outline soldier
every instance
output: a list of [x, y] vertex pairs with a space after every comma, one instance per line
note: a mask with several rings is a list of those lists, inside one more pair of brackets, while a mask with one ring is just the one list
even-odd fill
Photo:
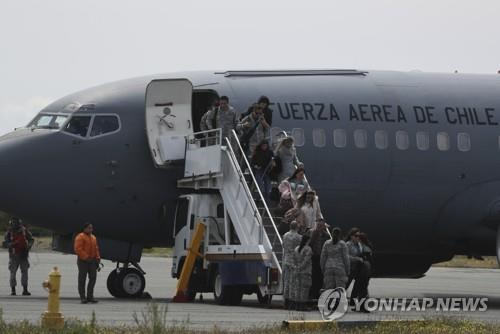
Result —
[[254, 152], [251, 159], [251, 163], [258, 186], [267, 204], [271, 203], [270, 202], [271, 184], [270, 171], [273, 167], [275, 163], [273, 151], [269, 147], [269, 142], [266, 140], [264, 140], [259, 143]]
[[272, 125], [273, 115], [273, 110], [269, 108], [270, 102], [269, 98], [266, 96], [261, 96], [257, 102], [262, 109], [263, 110], [264, 120], [266, 124], [266, 129], [269, 130]]
[[236, 128], [237, 122], [236, 113], [233, 107], [229, 105], [229, 100], [227, 96], [222, 96], [219, 100], [219, 107], [212, 111], [207, 115], [207, 120], [206, 122], [208, 130], [220, 128], [222, 129], [222, 144], [224, 144], [224, 138], [226, 137], [230, 138], [230, 132]]
[[[262, 110], [263, 112], [265, 123], [267, 124], [266, 129], [269, 129], [272, 125], [273, 114], [273, 110], [269, 108], [270, 102], [269, 98], [266, 96], [261, 96], [258, 101], [257, 103]], [[252, 106], [248, 108], [248, 110], [240, 115], [240, 120], [241, 120], [252, 113], [253, 109], [253, 104]]]
[[28, 270], [30, 265], [28, 259], [30, 250], [34, 242], [32, 235], [28, 229], [24, 226], [19, 218], [15, 217], [9, 221], [9, 229], [5, 235], [3, 245], [4, 248], [8, 248], [9, 252], [9, 263], [10, 277], [11, 295], [16, 296], [16, 287], [17, 283], [16, 276], [19, 267], [21, 271], [21, 283], [23, 287], [22, 295], [29, 296], [32, 294], [28, 291]]
[[[219, 98], [215, 97], [212, 102], [211, 106], [210, 107], [202, 116], [200, 120], [200, 131], [206, 131], [209, 129], [207, 124], [208, 116], [216, 110], [219, 106]], [[201, 147], [203, 147], [207, 145], [206, 140], [201, 140]], [[207, 134], [203, 134], [202, 136], [201, 134], [201, 138], [206, 138]]]
[[350, 262], [348, 249], [344, 241], [340, 239], [341, 231], [338, 227], [332, 230], [332, 239], [325, 242], [322, 249], [320, 263], [323, 274], [323, 289], [334, 289], [339, 287], [347, 288], [347, 283], [350, 271]]
[[323, 285], [323, 274], [320, 262], [323, 246], [330, 238], [330, 237], [327, 231], [328, 225], [322, 220], [317, 223], [316, 227], [311, 230], [311, 239], [310, 244], [313, 253], [312, 258], [312, 284], [310, 294], [311, 299], [318, 299], [320, 295], [320, 291]]
[[301, 237], [297, 231], [298, 225], [296, 221], [292, 221], [290, 224], [290, 231], [284, 234], [283, 239], [283, 267], [282, 271], [283, 283], [283, 293], [284, 305], [287, 309], [292, 307], [291, 302], [291, 291], [293, 283], [293, 275], [295, 270], [294, 259], [294, 252], [295, 248], [299, 245], [301, 241]]
[[312, 264], [312, 249], [308, 244], [310, 239], [308, 233], [302, 236], [300, 245], [295, 248], [294, 255], [296, 268], [295, 271], [295, 283], [291, 293], [296, 304], [296, 310], [304, 311], [308, 309], [310, 286], [311, 288]]
[[247, 155], [250, 156], [252, 155], [256, 147], [260, 142], [266, 138], [266, 132], [268, 128], [268, 125], [265, 121], [263, 114], [262, 108], [258, 104], [254, 104], [252, 113], [244, 118], [242, 120], [240, 124], [238, 124], [238, 128], [242, 133], [240, 140], [242, 147]]

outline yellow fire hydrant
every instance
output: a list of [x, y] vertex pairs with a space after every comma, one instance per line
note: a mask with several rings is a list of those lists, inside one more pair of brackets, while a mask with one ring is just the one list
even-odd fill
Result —
[[52, 269], [54, 270], [49, 273], [49, 280], [41, 283], [45, 290], [49, 292], [48, 303], [48, 309], [42, 315], [42, 327], [50, 328], [59, 329], [64, 327], [64, 316], [59, 312], [60, 303], [59, 299], [60, 295], [60, 286], [61, 276], [59, 272], [57, 266]]

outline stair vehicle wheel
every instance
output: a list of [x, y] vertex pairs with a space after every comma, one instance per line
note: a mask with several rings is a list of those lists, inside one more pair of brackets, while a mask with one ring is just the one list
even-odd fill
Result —
[[262, 294], [259, 288], [257, 290], [257, 296], [259, 304], [264, 305], [270, 304], [272, 300], [272, 295], [262, 295]]
[[118, 274], [116, 269], [115, 269], [109, 273], [107, 280], [107, 287], [108, 291], [113, 297], [120, 298], [121, 296], [119, 293], [118, 278]]
[[219, 305], [239, 305], [242, 299], [243, 293], [240, 288], [236, 286], [222, 285], [222, 277], [218, 272], [215, 277], [214, 284], [214, 297], [216, 301]]
[[186, 297], [189, 302], [191, 302], [195, 300], [197, 292], [189, 289], [186, 292]]
[[118, 293], [120, 297], [127, 298], [137, 298], [141, 297], [143, 292], [145, 288], [145, 279], [143, 274], [138, 270], [134, 268], [123, 268], [120, 272], [117, 278]]
[[227, 301], [227, 288], [224, 289], [223, 285], [222, 284], [222, 278], [220, 274], [216, 272], [214, 283], [214, 298], [218, 305], [225, 305]]

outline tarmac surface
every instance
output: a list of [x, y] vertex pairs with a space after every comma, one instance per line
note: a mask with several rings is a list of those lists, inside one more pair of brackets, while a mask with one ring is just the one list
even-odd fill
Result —
[[[279, 325], [285, 320], [321, 319], [319, 311], [301, 312], [283, 310], [281, 298], [274, 298], [271, 308], [262, 307], [257, 301], [255, 295], [245, 296], [241, 306], [220, 306], [215, 304], [212, 294], [203, 294], [203, 301], [183, 304], [169, 302], [174, 294], [177, 281], [170, 276], [171, 259], [159, 257], [143, 257], [141, 264], [146, 273], [146, 291], [151, 294], [153, 300], [119, 300], [110, 296], [106, 288], [107, 275], [115, 267], [113, 263], [104, 260], [105, 267], [99, 274], [94, 295], [99, 300], [98, 304], [80, 304], [77, 291], [77, 272], [75, 256], [56, 253], [31, 253], [30, 284], [31, 296], [10, 296], [8, 261], [8, 254], [0, 251], [0, 307], [3, 311], [3, 319], [9, 323], [23, 320], [38, 323], [47, 306], [47, 294], [41, 285], [53, 267], [57, 266], [62, 274], [61, 291], [61, 311], [66, 319], [90, 320], [94, 310], [98, 324], [109, 326], [135, 326], [134, 312], [140, 322], [143, 318], [142, 314], [153, 302], [166, 310], [167, 325], [183, 326], [195, 329], [210, 329], [214, 328], [233, 329]], [[370, 285], [370, 297], [415, 297], [419, 298], [464, 297], [488, 298], [486, 311], [466, 312], [462, 311], [448, 312], [436, 312], [434, 308], [419, 312], [414, 310], [406, 312], [398, 311], [375, 311], [369, 314], [354, 312], [348, 312], [339, 320], [345, 322], [391, 320], [397, 319], [418, 320], [436, 317], [452, 317], [470, 319], [482, 322], [500, 323], [500, 269], [491, 269], [432, 268], [423, 279], [372, 279]]]

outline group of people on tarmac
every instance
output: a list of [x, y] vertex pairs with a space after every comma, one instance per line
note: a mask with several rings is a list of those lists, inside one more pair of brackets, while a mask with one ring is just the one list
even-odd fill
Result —
[[[280, 175], [281, 181], [279, 185], [280, 198], [278, 206], [284, 217], [278, 231], [283, 234], [283, 279], [285, 307], [306, 311], [311, 300], [319, 298], [321, 291], [341, 287], [347, 289], [354, 280], [354, 284], [351, 295], [351, 300], [367, 298], [368, 294], [368, 285], [371, 273], [373, 248], [366, 235], [357, 228], [351, 228], [344, 242], [342, 238], [342, 231], [337, 227], [330, 230], [330, 226], [326, 223], [321, 210], [318, 197], [307, 181], [303, 164], [297, 158], [292, 138], [287, 137], [282, 141], [292, 146], [286, 146], [286, 158], [281, 161], [290, 162]], [[363, 304], [360, 310], [367, 311]], [[277, 145], [279, 150], [284, 145]]]
[[[327, 231], [327, 224], [319, 221], [316, 228], [300, 235], [298, 222], [293, 220], [290, 224], [290, 231], [283, 236], [283, 244], [284, 254], [282, 267], [283, 273], [283, 297], [286, 309], [309, 310], [310, 302], [314, 299], [318, 299], [322, 291], [341, 287], [347, 290], [354, 280], [354, 284], [350, 298], [351, 305], [356, 300], [362, 300], [368, 297], [368, 286], [371, 272], [373, 248], [366, 236], [357, 228], [352, 228], [349, 232], [347, 238], [343, 240], [340, 228], [333, 228], [330, 236]], [[368, 312], [362, 302], [359, 311]]]
[[[28, 270], [30, 266], [29, 259], [29, 253], [34, 243], [34, 239], [27, 226], [22, 223], [21, 219], [14, 217], [9, 222], [9, 226], [4, 238], [2, 245], [3, 248], [7, 248], [9, 253], [9, 263], [11, 294], [13, 296], [17, 295], [16, 287], [17, 283], [16, 275], [19, 268], [21, 272], [21, 284], [23, 288], [22, 296], [30, 296], [31, 294], [28, 289]], [[96, 282], [96, 278], [100, 263], [100, 255], [97, 240], [93, 233], [93, 226], [89, 223], [85, 223], [81, 233], [77, 234], [74, 241], [74, 250], [77, 255], [78, 277], [78, 290], [81, 303], [97, 303], [94, 297], [94, 287]], [[86, 283], [88, 275], [88, 284], [86, 289]]]

